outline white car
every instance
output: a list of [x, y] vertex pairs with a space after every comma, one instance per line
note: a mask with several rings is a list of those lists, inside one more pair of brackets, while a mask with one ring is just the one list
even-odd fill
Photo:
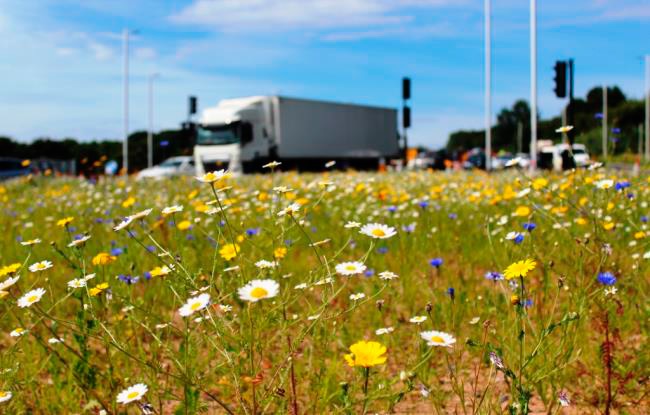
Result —
[[196, 170], [193, 157], [189, 156], [178, 156], [169, 158], [159, 165], [144, 169], [137, 174], [137, 179], [159, 179], [167, 177], [186, 175], [195, 175]]

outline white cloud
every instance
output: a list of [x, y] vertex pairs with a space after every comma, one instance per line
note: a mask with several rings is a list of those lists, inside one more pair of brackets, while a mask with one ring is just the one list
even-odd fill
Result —
[[[323, 30], [323, 29], [400, 27], [415, 20], [415, 13], [407, 8], [422, 7], [436, 7], [457, 6], [466, 1], [456, 0], [309, 0], [194, 0], [196, 1], [170, 18], [175, 23], [201, 26], [210, 29], [227, 32], [279, 32], [291, 30]], [[381, 29], [370, 32], [375, 37], [381, 34]], [[387, 30], [386, 34], [393, 34]]]
[[155, 49], [150, 47], [139, 47], [134, 50], [134, 56], [138, 59], [147, 60], [151, 60], [157, 57], [157, 53]]
[[96, 59], [99, 61], [104, 61], [108, 60], [112, 58], [114, 54], [113, 50], [109, 47], [101, 43], [94, 41], [88, 41], [88, 48]]

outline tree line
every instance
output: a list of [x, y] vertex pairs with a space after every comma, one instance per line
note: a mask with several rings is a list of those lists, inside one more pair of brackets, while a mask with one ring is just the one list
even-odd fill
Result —
[[[644, 101], [628, 99], [619, 87], [615, 86], [607, 89], [609, 142], [609, 153], [638, 152], [639, 126], [644, 122]], [[526, 100], [518, 100], [509, 108], [504, 108], [498, 113], [496, 125], [492, 126], [492, 146], [494, 151], [529, 152], [530, 136], [530, 108]], [[600, 154], [602, 150], [602, 87], [593, 87], [584, 98], [575, 98], [573, 103], [575, 136], [576, 142], [585, 144], [592, 154]], [[460, 130], [450, 134], [446, 147], [447, 152], [458, 152], [484, 146], [485, 130]], [[559, 142], [561, 136], [554, 131], [563, 124], [561, 115], [547, 119], [538, 118], [538, 140], [549, 139]]]

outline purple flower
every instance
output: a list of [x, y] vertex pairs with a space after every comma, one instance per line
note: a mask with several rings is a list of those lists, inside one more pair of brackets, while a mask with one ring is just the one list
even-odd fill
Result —
[[454, 298], [455, 300], [455, 289], [453, 287], [449, 287], [446, 292], [449, 296], [453, 302]]
[[615, 187], [616, 191], [620, 191], [631, 186], [630, 182], [628, 181], [622, 181], [620, 182], [616, 182]]
[[648, 216], [643, 215], [640, 219], [642, 223], [647, 223], [648, 221]]
[[124, 282], [129, 285], [136, 284], [139, 279], [140, 278], [136, 276], [134, 277], [130, 275], [126, 274], [119, 274], [118, 277], [119, 280]]
[[152, 245], [148, 245], [146, 248], [148, 252], [154, 253], [156, 251], [156, 247]]
[[382, 254], [386, 254], [388, 252], [388, 248], [386, 247], [381, 247], [377, 248], [377, 253]]
[[449, 219], [450, 219], [454, 220], [458, 218], [456, 217], [458, 217], [456, 213], [451, 213], [448, 215]]
[[438, 268], [443, 264], [443, 259], [441, 258], [433, 258], [429, 262], [431, 266]]
[[532, 222], [527, 222], [522, 225], [525, 230], [531, 232], [536, 228], [536, 224]]
[[115, 247], [111, 249], [111, 255], [116, 256], [118, 256], [122, 254], [123, 253], [123, 249], [118, 247]]
[[397, 207], [393, 205], [389, 206], [388, 205], [387, 209], [389, 212], [393, 213], [397, 211]]
[[489, 357], [492, 364], [499, 369], [503, 370], [505, 367], [503, 361], [500, 356], [493, 351], [489, 351]]
[[491, 280], [495, 281], [499, 281], [504, 279], [504, 277], [501, 273], [494, 271], [490, 271], [485, 274], [485, 278]]
[[422, 201], [418, 203], [419, 207], [423, 208], [421, 209], [425, 209], [429, 206], [429, 202], [425, 201]]
[[364, 276], [367, 277], [371, 277], [373, 276], [375, 272], [374, 269], [369, 269], [371, 268], [367, 269], [364, 273]]
[[614, 285], [615, 284], [617, 280], [615, 276], [612, 273], [608, 272], [602, 272], [598, 274], [597, 280], [602, 284], [608, 286]]
[[251, 237], [255, 235], [259, 234], [260, 230], [260, 228], [250, 228], [246, 230], [246, 232], [247, 236]]

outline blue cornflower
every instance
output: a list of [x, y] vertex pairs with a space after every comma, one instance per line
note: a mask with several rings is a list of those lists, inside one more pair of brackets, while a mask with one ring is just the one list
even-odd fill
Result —
[[393, 213], [397, 211], [397, 207], [393, 205], [389, 206], [388, 205], [387, 209], [389, 212]]
[[118, 256], [122, 254], [123, 253], [123, 249], [118, 247], [115, 247], [111, 249], [111, 255], [116, 256]]
[[377, 248], [377, 253], [382, 254], [386, 254], [388, 251], [389, 250], [388, 247], [381, 247]]
[[643, 215], [640, 219], [642, 223], [647, 223], [648, 221], [648, 216]]
[[129, 285], [137, 283], [137, 282], [139, 279], [140, 278], [136, 276], [134, 277], [130, 275], [126, 274], [119, 274], [118, 277], [119, 280], [124, 282]]
[[616, 182], [615, 187], [616, 190], [618, 191], [622, 190], [631, 186], [630, 182], [628, 181], [622, 181], [620, 182]]
[[144, 272], [143, 276], [146, 280], [150, 280], [151, 278], [151, 273], [147, 271], [145, 272]]
[[523, 306], [526, 308], [528, 308], [532, 306], [533, 304], [533, 300], [531, 299], [526, 299], [524, 302]]
[[246, 232], [247, 236], [251, 237], [252, 236], [259, 234], [260, 230], [260, 228], [250, 228], [246, 230]]
[[416, 226], [415, 223], [410, 223], [412, 224], [402, 226], [402, 230], [407, 233], [411, 233], [415, 231]]
[[449, 287], [446, 292], [449, 296], [453, 302], [454, 298], [455, 300], [455, 289], [453, 287]]
[[597, 279], [601, 284], [609, 286], [615, 284], [617, 280], [615, 276], [610, 272], [601, 272], [600, 274], [599, 272]]
[[429, 206], [429, 202], [427, 201], [422, 201], [418, 203], [419, 207], [423, 208], [421, 209], [425, 209]]
[[156, 251], [156, 247], [153, 245], [148, 245], [146, 248], [148, 252], [154, 253]]
[[532, 222], [527, 222], [522, 225], [524, 229], [530, 232], [531, 232], [536, 228], [536, 224]]
[[513, 240], [515, 244], [521, 244], [524, 240], [524, 235], [520, 233], [518, 233], [514, 240]]
[[190, 233], [189, 232], [186, 236], [186, 240], [193, 240], [195, 239], [194, 235], [193, 235]]
[[504, 280], [504, 278], [503, 274], [500, 273], [495, 271], [490, 271], [485, 274], [485, 278], [490, 280], [497, 281]]
[[374, 269], [369, 269], [371, 268], [367, 269], [364, 273], [364, 276], [368, 277], [372, 277], [373, 276], [375, 272]]
[[455, 213], [451, 213], [448, 215], [449, 219], [455, 220], [456, 218], [457, 220], [458, 215]]
[[443, 259], [441, 258], [433, 258], [429, 262], [431, 266], [438, 268], [443, 264]]

